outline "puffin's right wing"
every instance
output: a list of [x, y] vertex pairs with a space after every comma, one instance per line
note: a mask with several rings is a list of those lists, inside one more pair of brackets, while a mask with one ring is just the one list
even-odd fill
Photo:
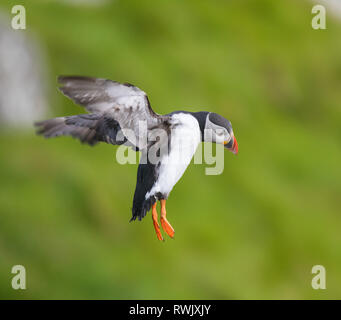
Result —
[[134, 86], [128, 83], [122, 84], [118, 82], [105, 79], [77, 76], [61, 76], [57, 79], [61, 86], [59, 88], [63, 94], [70, 98], [76, 103], [85, 107], [91, 113], [102, 114], [107, 120], [110, 119], [118, 123], [125, 137], [131, 144], [137, 146], [141, 151], [147, 147], [148, 130], [156, 128], [163, 128], [167, 123], [170, 117], [157, 114], [152, 110], [146, 93]]

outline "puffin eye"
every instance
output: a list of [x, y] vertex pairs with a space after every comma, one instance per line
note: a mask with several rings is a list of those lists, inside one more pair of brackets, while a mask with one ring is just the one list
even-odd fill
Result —
[[224, 130], [219, 128], [219, 129], [216, 130], [216, 134], [219, 136], [223, 136], [224, 134]]

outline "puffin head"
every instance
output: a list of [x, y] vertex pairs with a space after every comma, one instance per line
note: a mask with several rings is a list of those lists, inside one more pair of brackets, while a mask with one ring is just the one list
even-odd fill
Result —
[[207, 142], [213, 142], [219, 144], [223, 144], [225, 148], [226, 148], [235, 154], [239, 153], [238, 152], [238, 144], [233, 132], [231, 122], [218, 114], [209, 112], [206, 117], [204, 135], [203, 140]]

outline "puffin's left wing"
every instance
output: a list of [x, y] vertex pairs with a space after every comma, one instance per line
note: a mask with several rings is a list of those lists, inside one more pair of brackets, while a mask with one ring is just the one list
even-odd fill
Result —
[[159, 115], [154, 112], [151, 107], [146, 93], [138, 88], [128, 83], [122, 84], [118, 82], [105, 79], [76, 76], [59, 76], [58, 81], [61, 85], [60, 89], [63, 94], [70, 98], [76, 103], [85, 107], [91, 113], [100, 113], [118, 122], [124, 135], [130, 142], [141, 150], [147, 147], [148, 130], [162, 126], [169, 120], [168, 116]]

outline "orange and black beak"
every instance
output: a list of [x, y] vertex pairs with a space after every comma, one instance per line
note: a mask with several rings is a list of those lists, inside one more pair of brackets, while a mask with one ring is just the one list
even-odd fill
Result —
[[238, 145], [237, 141], [235, 137], [233, 137], [228, 143], [224, 143], [225, 148], [226, 148], [232, 152], [232, 153], [237, 154], [238, 152]]

